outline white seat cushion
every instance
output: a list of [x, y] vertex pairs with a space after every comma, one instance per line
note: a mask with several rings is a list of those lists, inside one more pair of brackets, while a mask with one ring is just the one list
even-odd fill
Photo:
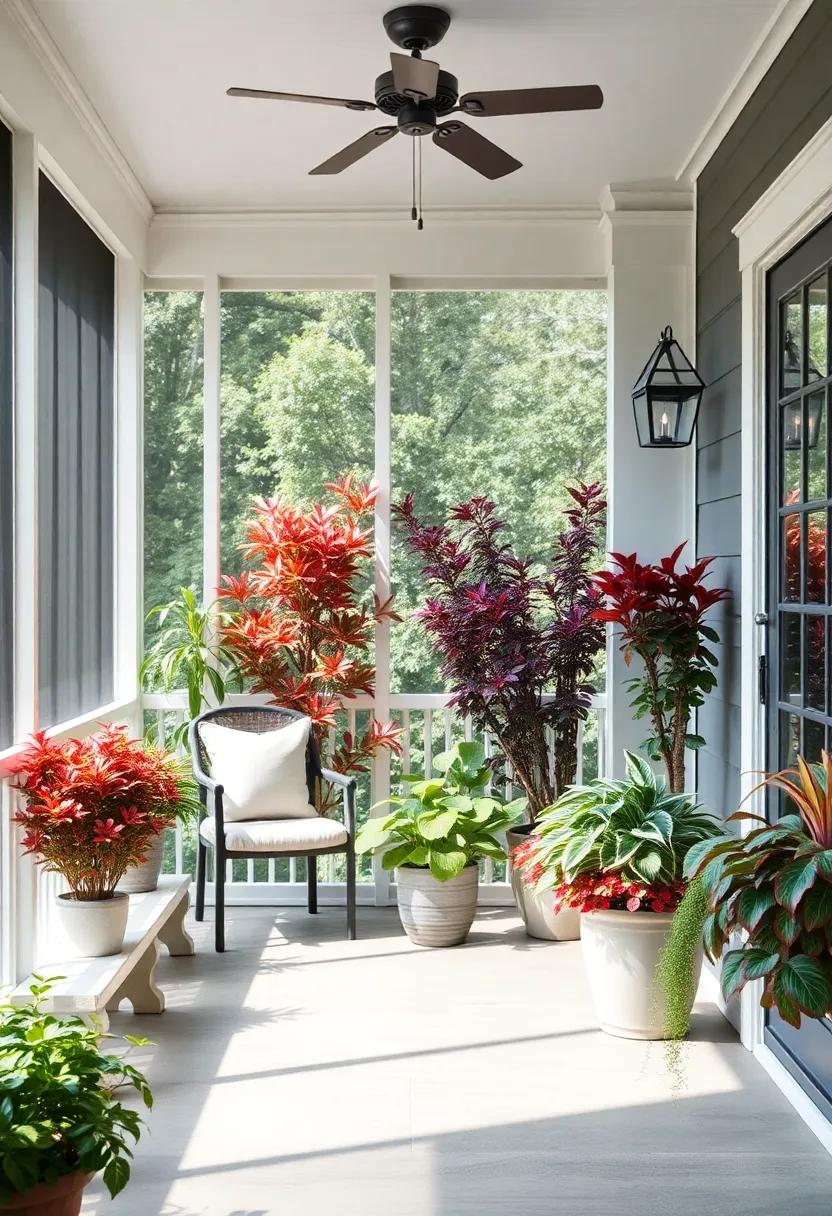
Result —
[[305, 716], [275, 730], [259, 733], [225, 727], [213, 722], [199, 724], [200, 737], [209, 757], [211, 776], [223, 786], [224, 821], [310, 818], [317, 817], [316, 809], [309, 801], [309, 791], [306, 776], [306, 754], [311, 725], [310, 719]]
[[[252, 852], [285, 852], [302, 851], [319, 848], [333, 848], [347, 843], [348, 833], [341, 823], [318, 815], [313, 818], [257, 820], [253, 821], [233, 821], [225, 823], [225, 842], [227, 851]], [[215, 822], [213, 818], [205, 818], [200, 825], [200, 837], [213, 847], [216, 839]]]

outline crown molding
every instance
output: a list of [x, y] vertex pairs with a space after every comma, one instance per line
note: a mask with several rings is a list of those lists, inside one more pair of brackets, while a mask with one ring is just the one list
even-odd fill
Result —
[[[331, 209], [291, 208], [268, 210], [244, 209], [202, 209], [198, 207], [157, 208], [152, 219], [152, 228], [214, 227], [229, 228], [258, 228], [313, 225], [341, 226], [345, 225], [412, 224], [407, 207], [348, 207]], [[473, 205], [460, 207], [431, 207], [424, 211], [426, 223], [444, 225], [550, 225], [584, 223], [597, 224], [602, 214], [598, 206], [545, 207]]]
[[695, 181], [717, 149], [786, 43], [812, 4], [812, 0], [780, 0], [779, 5], [759, 36], [737, 74], [711, 116], [676, 174], [676, 180]]
[[631, 183], [611, 183], [602, 189], [599, 200], [600, 210], [605, 217], [614, 216], [617, 221], [625, 222], [625, 215], [641, 215], [648, 213], [675, 215], [688, 213], [693, 210], [693, 191], [685, 187], [680, 187], [672, 183], [658, 182], [635, 182]]
[[152, 219], [153, 206], [138, 178], [118, 146], [29, 0], [3, 0], [4, 7], [85, 132], [92, 140], [116, 176], [120, 180], [139, 209], [146, 223]]

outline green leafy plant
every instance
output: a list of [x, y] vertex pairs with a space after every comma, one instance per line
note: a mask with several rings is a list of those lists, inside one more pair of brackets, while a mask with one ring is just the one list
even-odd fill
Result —
[[[722, 958], [722, 988], [727, 999], [752, 980], [763, 980], [762, 1006], [775, 1009], [790, 1024], [799, 1028], [802, 1015], [822, 1019], [832, 1008], [832, 756], [822, 751], [820, 764], [810, 764], [798, 756], [797, 767], [766, 775], [758, 787], [781, 790], [798, 809], [772, 823], [741, 809], [728, 820], [750, 820], [760, 824], [743, 837], [726, 834], [692, 848], [684, 865], [689, 878], [698, 878], [707, 894], [707, 916], [704, 923], [705, 948], [712, 959]], [[722, 954], [734, 934], [743, 930], [746, 936], [741, 945]]]
[[402, 866], [427, 867], [435, 878], [444, 882], [456, 877], [480, 857], [505, 858], [505, 852], [496, 835], [520, 820], [526, 806], [526, 798], [520, 798], [507, 802], [486, 792], [493, 771], [486, 761], [484, 749], [478, 742], [464, 742], [434, 758], [434, 768], [440, 776], [424, 778], [403, 774], [402, 781], [406, 788], [405, 796], [390, 797], [389, 804], [396, 807], [390, 815], [368, 819], [358, 833], [356, 847], [358, 853], [381, 853], [383, 868], [390, 870]]
[[[7, 1201], [41, 1183], [52, 1183], [69, 1174], [103, 1172], [103, 1180], [113, 1198], [129, 1181], [132, 1152], [126, 1140], [139, 1138], [142, 1125], [139, 1115], [114, 1099], [113, 1092], [117, 1086], [129, 1086], [137, 1092], [148, 1109], [152, 1106], [152, 1094], [142, 1074], [122, 1057], [102, 1052], [99, 1045], [100, 1032], [76, 1017], [58, 1018], [42, 1010], [43, 1000], [55, 981], [36, 976], [30, 987], [32, 1000], [23, 1006], [0, 1004], [0, 1201]], [[145, 1045], [148, 1040], [125, 1036], [132, 1045]]]
[[684, 1087], [684, 1041], [689, 1030], [691, 1009], [695, 998], [699, 974], [698, 956], [702, 946], [703, 930], [708, 911], [707, 894], [700, 880], [695, 879], [688, 886], [675, 912], [668, 937], [657, 962], [655, 980], [657, 998], [660, 993], [664, 1002], [664, 1046], [666, 1062], [677, 1092]]
[[688, 850], [700, 841], [710, 840], [721, 831], [716, 819], [702, 811], [691, 796], [669, 792], [666, 780], [655, 775], [646, 760], [627, 752], [625, 780], [597, 779], [586, 785], [573, 786], [539, 818], [535, 834], [521, 860], [524, 876], [540, 892], [555, 889], [556, 905], [578, 906], [585, 911], [606, 907], [665, 911], [676, 905], [683, 892], [683, 864]]
[[189, 723], [208, 704], [207, 693], [209, 689], [218, 703], [222, 703], [229, 688], [241, 688], [241, 682], [235, 667], [233, 654], [221, 639], [220, 630], [230, 619], [230, 615], [220, 608], [218, 600], [204, 607], [200, 605], [192, 588], [182, 587], [178, 598], [152, 608], [147, 615], [148, 619], [156, 618], [157, 634], [140, 667], [140, 679], [147, 690], [170, 692], [185, 687], [188, 698], [188, 719], [173, 731], [168, 742], [169, 746], [185, 747]]

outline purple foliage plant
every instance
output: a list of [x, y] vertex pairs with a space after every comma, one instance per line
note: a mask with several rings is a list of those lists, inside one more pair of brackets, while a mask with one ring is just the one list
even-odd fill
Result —
[[[505, 539], [505, 524], [497, 517], [495, 504], [485, 497], [475, 497], [451, 509], [445, 525], [429, 525], [417, 519], [411, 494], [394, 508], [410, 549], [419, 556], [430, 593], [418, 614], [440, 655], [442, 671], [452, 690], [451, 704], [471, 717], [476, 729], [492, 732], [527, 797], [531, 823], [575, 778], [579, 724], [587, 715], [593, 690], [589, 682], [595, 659], [605, 642], [605, 626], [593, 616], [602, 602], [591, 578], [605, 538], [606, 504], [600, 484], [579, 484], [567, 490], [574, 502], [566, 512], [566, 526], [554, 545], [543, 574], [533, 572], [531, 561], [517, 557]], [[550, 763], [546, 727], [554, 731], [554, 762]]]

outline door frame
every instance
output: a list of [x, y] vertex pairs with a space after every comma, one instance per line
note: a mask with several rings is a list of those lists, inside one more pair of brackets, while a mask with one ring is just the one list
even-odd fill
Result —
[[[739, 265], [742, 281], [742, 341], [741, 482], [742, 504], [741, 545], [741, 736], [740, 759], [742, 795], [747, 795], [757, 780], [755, 772], [765, 767], [767, 740], [766, 707], [760, 704], [758, 692], [758, 661], [766, 652], [767, 630], [755, 622], [756, 614], [766, 612], [768, 551], [767, 534], [767, 314], [766, 283], [768, 271], [832, 214], [832, 119], [828, 120], [732, 230], [739, 242]], [[763, 1041], [764, 1014], [759, 1004], [762, 983], [747, 984], [740, 1002], [740, 1031], [743, 1044], [752, 1052], [828, 1150], [832, 1153], [832, 1126]]]

